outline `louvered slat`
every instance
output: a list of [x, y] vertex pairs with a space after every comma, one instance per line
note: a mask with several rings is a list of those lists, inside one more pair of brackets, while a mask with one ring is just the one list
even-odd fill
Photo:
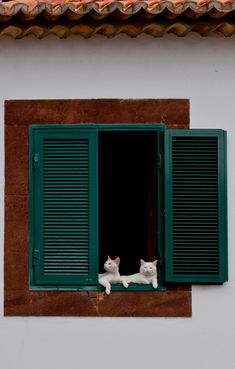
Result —
[[40, 195], [36, 201], [35, 211], [38, 212], [38, 220], [36, 240], [36, 247], [39, 252], [39, 257], [35, 267], [36, 283], [66, 285], [96, 284], [97, 280], [97, 224], [97, 189], [96, 160], [97, 138], [94, 132], [85, 133], [78, 129], [76, 132], [70, 133], [62, 128], [54, 132], [47, 131], [36, 138], [35, 150], [38, 154], [39, 163], [35, 170], [35, 187]]
[[[52, 218], [44, 217], [44, 274], [72, 274], [85, 275], [89, 274], [89, 249], [86, 242], [89, 238], [89, 221], [88, 217], [89, 201], [89, 148], [87, 139], [67, 140], [60, 140], [60, 148], [58, 151], [58, 140], [49, 139], [45, 139], [43, 144], [44, 158], [44, 212], [45, 216], [55, 212], [63, 217], [57, 218]], [[56, 241], [59, 237], [65, 235], [63, 242], [59, 247], [51, 243]], [[69, 201], [67, 194], [76, 187], [77, 190]], [[68, 168], [73, 168], [73, 173], [68, 176]], [[70, 214], [67, 219], [67, 212], [69, 208]], [[56, 172], [50, 169], [56, 167]], [[74, 245], [74, 239], [76, 239], [76, 245]], [[81, 191], [79, 189], [82, 183]]]
[[[173, 187], [172, 196], [173, 218], [173, 272], [175, 275], [180, 274], [199, 274], [217, 275], [219, 271], [218, 228], [218, 200], [217, 191], [218, 185], [217, 158], [218, 146], [216, 137], [199, 137], [196, 139], [193, 137], [173, 137], [172, 142], [172, 177]], [[194, 218], [192, 223], [189, 217], [190, 212], [193, 216], [195, 209], [199, 209], [200, 218]], [[209, 247], [201, 243], [201, 239], [210, 238], [211, 243]], [[181, 240], [187, 238], [187, 249], [181, 246]], [[182, 182], [187, 188], [187, 193], [182, 193], [181, 186]], [[198, 184], [202, 190], [207, 189], [206, 194], [198, 192]], [[182, 214], [182, 209], [189, 210], [189, 215]], [[198, 241], [195, 246], [195, 239]]]
[[225, 135], [223, 131], [183, 130], [170, 130], [167, 134], [166, 151], [166, 170], [167, 176], [166, 181], [167, 185], [166, 190], [166, 262], [167, 280], [174, 282], [221, 282], [227, 279], [226, 254], [226, 206], [225, 167], [224, 145]]

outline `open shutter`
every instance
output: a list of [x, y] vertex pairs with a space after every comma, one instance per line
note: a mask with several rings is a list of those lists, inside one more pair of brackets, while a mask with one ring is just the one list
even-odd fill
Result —
[[97, 134], [95, 130], [87, 132], [79, 128], [63, 128], [35, 129], [33, 137], [34, 142], [32, 155], [33, 169], [33, 176], [32, 174], [34, 198], [33, 224], [34, 234], [33, 247], [34, 281], [35, 285], [54, 285], [61, 286], [97, 284], [98, 269], [97, 244]]
[[227, 235], [226, 182], [226, 132], [219, 130], [183, 130], [166, 130], [165, 141], [165, 214], [166, 218], [165, 251], [166, 282], [204, 283], [221, 283], [227, 280]]

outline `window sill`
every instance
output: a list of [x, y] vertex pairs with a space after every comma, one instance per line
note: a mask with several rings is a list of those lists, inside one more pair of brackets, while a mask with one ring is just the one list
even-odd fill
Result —
[[[30, 286], [30, 291], [91, 291], [104, 292], [104, 287], [100, 286], [67, 286], [61, 287], [51, 286], [47, 285], [49, 286]], [[146, 291], [147, 292], [155, 292], [159, 291], [162, 292], [167, 290], [165, 286], [160, 286], [156, 289], [153, 288], [152, 285], [143, 285], [135, 284], [129, 285], [128, 289], [124, 287], [120, 284], [113, 284], [111, 288], [112, 293], [113, 292], [117, 291], [118, 292], [130, 292], [135, 291], [142, 292]]]

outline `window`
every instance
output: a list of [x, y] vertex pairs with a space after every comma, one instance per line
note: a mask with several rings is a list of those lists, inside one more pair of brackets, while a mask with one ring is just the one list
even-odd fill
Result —
[[[130, 274], [136, 272], [139, 258], [159, 259], [159, 275], [160, 289], [167, 283], [190, 283], [194, 282], [211, 283], [221, 283], [227, 280], [226, 227], [226, 173], [225, 160], [226, 136], [223, 130], [166, 130], [162, 124], [126, 125], [88, 125], [73, 126], [30, 126], [30, 285], [32, 289], [102, 290], [98, 283], [98, 274], [108, 253], [121, 257], [121, 274]], [[151, 289], [151, 286], [133, 286], [128, 289]], [[124, 289], [118, 285], [112, 289]]]
[[[31, 170], [31, 220], [30, 232], [31, 246], [31, 285], [42, 286], [50, 288], [64, 286], [69, 289], [102, 289], [98, 284], [98, 271], [102, 272], [102, 266], [108, 255], [121, 257], [120, 273], [131, 274], [138, 270], [140, 257], [155, 260], [161, 254], [162, 244], [162, 223], [163, 211], [161, 197], [163, 176], [157, 173], [157, 167], [162, 148], [160, 136], [163, 132], [163, 125], [112, 126], [92, 125], [88, 127], [32, 127], [31, 132], [32, 165]], [[144, 289], [151, 290], [151, 286], [131, 286], [130, 289]], [[114, 289], [123, 289], [122, 285], [115, 285]]]

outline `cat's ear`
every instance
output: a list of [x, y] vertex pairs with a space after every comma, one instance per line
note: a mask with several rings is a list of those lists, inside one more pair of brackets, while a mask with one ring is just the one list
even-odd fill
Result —
[[156, 260], [151, 264], [154, 264], [156, 266], [158, 262], [158, 260]]
[[118, 257], [113, 261], [118, 265], [120, 264], [120, 258]]
[[145, 262], [142, 258], [140, 261], [140, 262], [141, 267], [144, 263], [145, 265]]
[[110, 256], [109, 255], [107, 260], [111, 260]]

